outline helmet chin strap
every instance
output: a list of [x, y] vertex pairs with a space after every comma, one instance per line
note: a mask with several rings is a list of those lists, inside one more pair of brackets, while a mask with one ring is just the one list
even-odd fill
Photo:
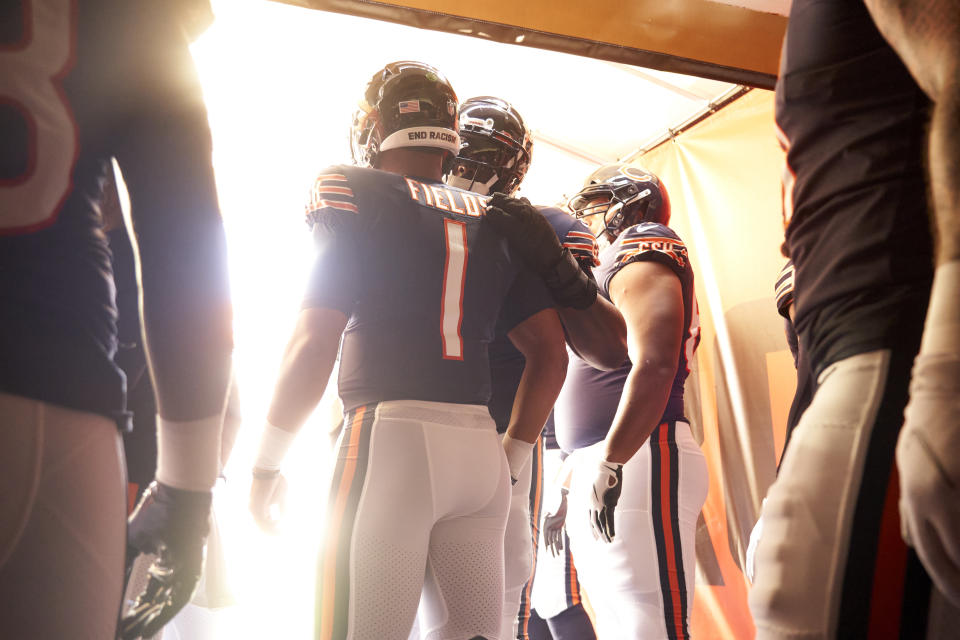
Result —
[[608, 234], [615, 237], [619, 234], [619, 228], [623, 221], [623, 216], [622, 211], [624, 204], [621, 202], [617, 202], [608, 209], [604, 214], [604, 233], [600, 235]]
[[483, 191], [481, 192], [474, 187], [474, 191], [483, 195], [489, 195], [490, 190], [493, 185], [501, 176], [495, 174], [485, 183], [480, 183], [483, 187]]

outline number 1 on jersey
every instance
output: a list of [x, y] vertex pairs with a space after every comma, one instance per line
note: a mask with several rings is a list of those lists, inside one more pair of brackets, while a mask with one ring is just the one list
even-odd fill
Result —
[[466, 224], [445, 218], [444, 225], [446, 252], [443, 281], [441, 319], [441, 334], [444, 359], [463, 360], [463, 341], [461, 333], [464, 287], [468, 254]]

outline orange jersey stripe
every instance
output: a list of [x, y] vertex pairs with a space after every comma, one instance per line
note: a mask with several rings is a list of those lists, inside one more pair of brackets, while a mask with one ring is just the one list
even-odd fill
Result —
[[[570, 571], [569, 591], [571, 595], [571, 601], [573, 606], [580, 604], [581, 602], [577, 571], [573, 559], [572, 554], [567, 547], [566, 554], [568, 559]], [[569, 542], [566, 546], [569, 547]]]
[[650, 236], [648, 237], [642, 237], [629, 239], [625, 239], [622, 243], [622, 245], [649, 243], [662, 242], [676, 244], [683, 246], [683, 242], [676, 238], [666, 237]]
[[327, 185], [321, 185], [316, 188], [316, 194], [334, 194], [352, 196], [354, 195], [353, 191], [348, 187], [331, 186]]

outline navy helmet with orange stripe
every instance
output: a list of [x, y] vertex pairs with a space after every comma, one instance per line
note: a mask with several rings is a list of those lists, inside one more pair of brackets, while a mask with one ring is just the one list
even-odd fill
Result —
[[376, 167], [379, 153], [390, 149], [401, 148], [420, 148], [441, 150], [449, 160], [459, 152], [460, 142], [457, 130], [458, 116], [458, 100], [452, 86], [439, 70], [427, 64], [414, 61], [391, 62], [374, 74], [368, 83], [358, 109], [354, 115], [351, 131], [351, 150], [354, 163], [366, 167]]
[[496, 97], [482, 96], [468, 99], [460, 107], [459, 133], [461, 140], [461, 148], [446, 179], [447, 184], [484, 195], [496, 192], [512, 195], [520, 185], [530, 165], [533, 142], [529, 132], [521, 116], [509, 102]]
[[578, 219], [595, 215], [604, 215], [603, 229], [613, 239], [623, 231], [639, 222], [654, 222], [668, 226], [670, 218], [670, 203], [667, 191], [663, 183], [656, 175], [641, 167], [619, 164], [603, 166], [594, 172], [586, 181], [583, 187], [568, 203], [568, 208]]

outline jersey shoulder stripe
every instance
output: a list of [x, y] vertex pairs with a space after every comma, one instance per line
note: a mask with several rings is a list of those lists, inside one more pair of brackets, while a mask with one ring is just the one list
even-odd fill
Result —
[[346, 172], [342, 167], [331, 167], [318, 175], [314, 180], [305, 209], [306, 224], [311, 227], [317, 222], [320, 215], [327, 211], [341, 211], [356, 214], [360, 212], [356, 202], [355, 195]]
[[792, 261], [788, 261], [780, 271], [775, 287], [775, 296], [778, 313], [783, 316], [789, 318], [789, 308], [794, 299], [795, 275], [795, 270]]
[[588, 264], [595, 267], [599, 265], [599, 248], [596, 239], [591, 233], [577, 230], [572, 230], [567, 233], [562, 246], [569, 249], [578, 259], [585, 260]]
[[595, 238], [586, 225], [558, 207], [541, 207], [536, 207], [551, 225], [564, 247], [568, 249], [581, 264], [588, 267], [595, 267], [599, 265], [599, 249]]

